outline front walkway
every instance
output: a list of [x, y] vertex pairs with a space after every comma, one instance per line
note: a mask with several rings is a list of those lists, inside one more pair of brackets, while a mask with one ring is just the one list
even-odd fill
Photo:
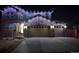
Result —
[[45, 52], [43, 53], [48, 52], [79, 52], [79, 40], [74, 38], [66, 37], [54, 37], [48, 38], [47, 36], [47, 38], [33, 37], [31, 38], [25, 38], [19, 46], [16, 47], [18, 48], [16, 48], [11, 52], [14, 53], [26, 53], [30, 52], [33, 53], [31, 52], [36, 53], [41, 53]]

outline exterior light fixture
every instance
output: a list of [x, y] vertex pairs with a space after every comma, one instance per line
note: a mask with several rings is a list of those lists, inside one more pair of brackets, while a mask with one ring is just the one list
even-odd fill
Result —
[[54, 25], [53, 25], [49, 27], [52, 29], [54, 29]]
[[65, 25], [62, 27], [67, 28], [67, 26]]
[[27, 29], [29, 27], [25, 26], [24, 25], [24, 29]]

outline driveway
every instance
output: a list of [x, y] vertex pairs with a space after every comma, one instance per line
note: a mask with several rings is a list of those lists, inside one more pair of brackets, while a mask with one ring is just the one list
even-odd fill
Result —
[[79, 52], [79, 40], [75, 38], [67, 37], [49, 37], [51, 38], [47, 37], [33, 37], [29, 38], [24, 38], [24, 39], [21, 44], [16, 47], [12, 52], [13, 53], [49, 53], [56, 52], [54, 53], [59, 52], [57, 53], [61, 52], [63, 53], [64, 52], [70, 53], [71, 52]]

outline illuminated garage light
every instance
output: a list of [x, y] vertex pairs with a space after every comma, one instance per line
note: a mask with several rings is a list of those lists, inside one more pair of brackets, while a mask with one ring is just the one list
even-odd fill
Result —
[[55, 26], [50, 26], [51, 29], [55, 28], [53, 27]]
[[24, 29], [27, 29], [27, 26], [24, 26]]
[[66, 24], [64, 27], [65, 28], [67, 28]]
[[24, 25], [24, 23], [22, 23], [21, 26], [21, 33], [23, 33]]

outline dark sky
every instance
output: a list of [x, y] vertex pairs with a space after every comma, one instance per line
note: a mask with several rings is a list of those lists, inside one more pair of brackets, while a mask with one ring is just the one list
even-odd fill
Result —
[[[52, 19], [55, 20], [59, 20], [68, 21], [76, 23], [79, 23], [78, 19], [79, 21], [79, 6], [77, 5], [73, 6], [75, 5], [29, 5], [31, 6], [25, 5], [20, 5], [18, 6], [26, 10], [34, 10], [38, 11], [36, 10], [42, 11], [40, 10], [45, 11], [51, 10], [49, 11], [54, 10], [54, 13], [52, 15]], [[0, 9], [2, 9], [6, 7], [5, 4], [3, 7], [1, 4]]]

